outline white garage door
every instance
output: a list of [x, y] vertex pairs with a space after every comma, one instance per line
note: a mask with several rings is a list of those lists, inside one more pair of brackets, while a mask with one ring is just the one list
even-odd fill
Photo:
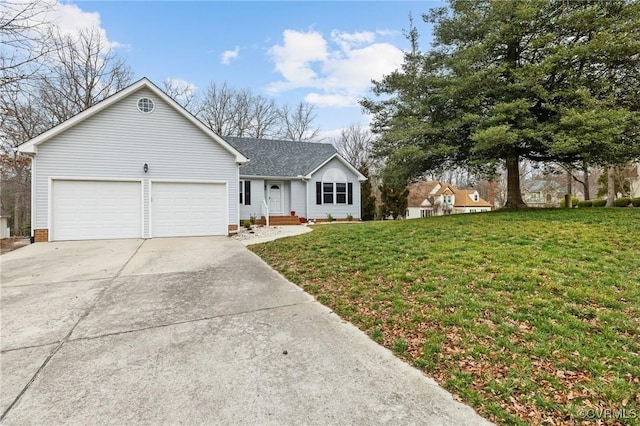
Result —
[[151, 211], [152, 237], [190, 236], [227, 235], [227, 193], [225, 184], [217, 183], [152, 182]]
[[142, 238], [142, 200], [141, 181], [94, 181], [72, 180], [54, 180], [52, 184], [52, 240], [76, 240], [97, 239]]

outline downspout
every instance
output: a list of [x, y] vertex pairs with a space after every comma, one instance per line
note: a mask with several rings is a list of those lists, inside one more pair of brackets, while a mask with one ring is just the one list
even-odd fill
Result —
[[308, 223], [309, 217], [309, 201], [308, 192], [309, 194], [308, 187], [310, 176], [305, 176], [299, 175], [297, 177], [302, 180], [301, 181], [305, 182], [305, 217]]
[[30, 242], [33, 243], [35, 239], [35, 235], [34, 231], [36, 224], [36, 175], [37, 177], [36, 168], [36, 156], [31, 154], [31, 210], [30, 214], [31, 218], [31, 225]]

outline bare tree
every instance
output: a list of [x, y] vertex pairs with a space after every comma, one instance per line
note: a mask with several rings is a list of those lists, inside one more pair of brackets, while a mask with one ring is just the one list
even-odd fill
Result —
[[163, 89], [165, 93], [194, 115], [198, 115], [200, 106], [199, 101], [195, 87], [187, 82], [180, 80], [166, 78], [163, 82]]
[[223, 136], [253, 137], [258, 139], [275, 137], [281, 134], [281, 120], [282, 114], [275, 101], [259, 95], [255, 95], [248, 89], [239, 90], [231, 87], [226, 83], [221, 84], [211, 83], [208, 87], [197, 116], [215, 132]]
[[39, 94], [42, 100], [42, 106], [55, 122], [59, 123], [92, 106], [130, 84], [132, 75], [132, 71], [122, 58], [118, 57], [97, 28], [91, 28], [80, 31], [77, 37], [52, 32], [51, 37], [56, 47], [56, 56], [51, 70], [42, 77]]
[[0, 4], [0, 88], [10, 84], [29, 81], [39, 69], [45, 56], [55, 48], [49, 42], [49, 38], [44, 36], [52, 24], [45, 19], [47, 13], [56, 2], [39, 0], [23, 1], [13, 1], [3, 0]]
[[281, 109], [281, 130], [279, 136], [284, 139], [296, 141], [307, 142], [317, 140], [319, 133], [319, 128], [315, 127], [314, 122], [316, 118], [315, 107], [311, 104], [305, 102], [301, 102], [293, 109], [286, 105]]
[[253, 98], [252, 103], [251, 125], [248, 136], [260, 139], [266, 138], [275, 137], [277, 133], [280, 120], [280, 114], [279, 109], [274, 100], [258, 95]]
[[252, 111], [253, 95], [249, 90], [245, 89], [243, 90], [236, 90], [232, 99], [232, 116], [234, 131], [235, 129], [234, 136], [244, 137], [248, 137], [252, 122]]
[[49, 39], [53, 47], [46, 56], [41, 56], [42, 63], [37, 72], [28, 78], [21, 78], [3, 82], [0, 86], [0, 159], [2, 186], [0, 201], [3, 209], [12, 212], [12, 222], [15, 235], [28, 224], [30, 207], [30, 159], [18, 153], [16, 147], [107, 97], [126, 86], [130, 82], [131, 73], [129, 68], [113, 51], [97, 29], [83, 31], [76, 37], [62, 36], [51, 28]]
[[226, 82], [221, 85], [212, 82], [207, 89], [198, 116], [204, 123], [216, 133], [223, 136], [235, 135], [234, 126], [234, 103], [235, 91]]
[[373, 136], [369, 129], [365, 127], [357, 125], [352, 125], [342, 129], [339, 137], [334, 139], [333, 143], [339, 153], [351, 164], [356, 168], [359, 169], [365, 165], [369, 166], [371, 162], [371, 148]]

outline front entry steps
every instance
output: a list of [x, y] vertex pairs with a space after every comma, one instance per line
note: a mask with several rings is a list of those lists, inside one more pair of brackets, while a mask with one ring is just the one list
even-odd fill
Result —
[[[276, 216], [270, 215], [269, 218], [269, 225], [272, 226], [298, 225], [300, 225], [300, 220], [298, 216], [293, 216], [289, 215], [285, 216], [284, 215], [280, 216]], [[264, 215], [255, 223], [262, 225], [266, 225], [266, 219]]]

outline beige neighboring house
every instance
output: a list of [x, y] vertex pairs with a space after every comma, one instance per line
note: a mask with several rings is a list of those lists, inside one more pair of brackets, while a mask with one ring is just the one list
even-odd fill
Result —
[[476, 190], [459, 189], [452, 184], [444, 183], [437, 181], [424, 181], [411, 184], [409, 188], [408, 205], [405, 218], [410, 219], [448, 214], [469, 213], [484, 212], [492, 210], [493, 206], [488, 202], [480, 197]]
[[636, 163], [631, 166], [629, 177], [630, 181], [630, 194], [632, 198], [640, 197], [640, 163]]

